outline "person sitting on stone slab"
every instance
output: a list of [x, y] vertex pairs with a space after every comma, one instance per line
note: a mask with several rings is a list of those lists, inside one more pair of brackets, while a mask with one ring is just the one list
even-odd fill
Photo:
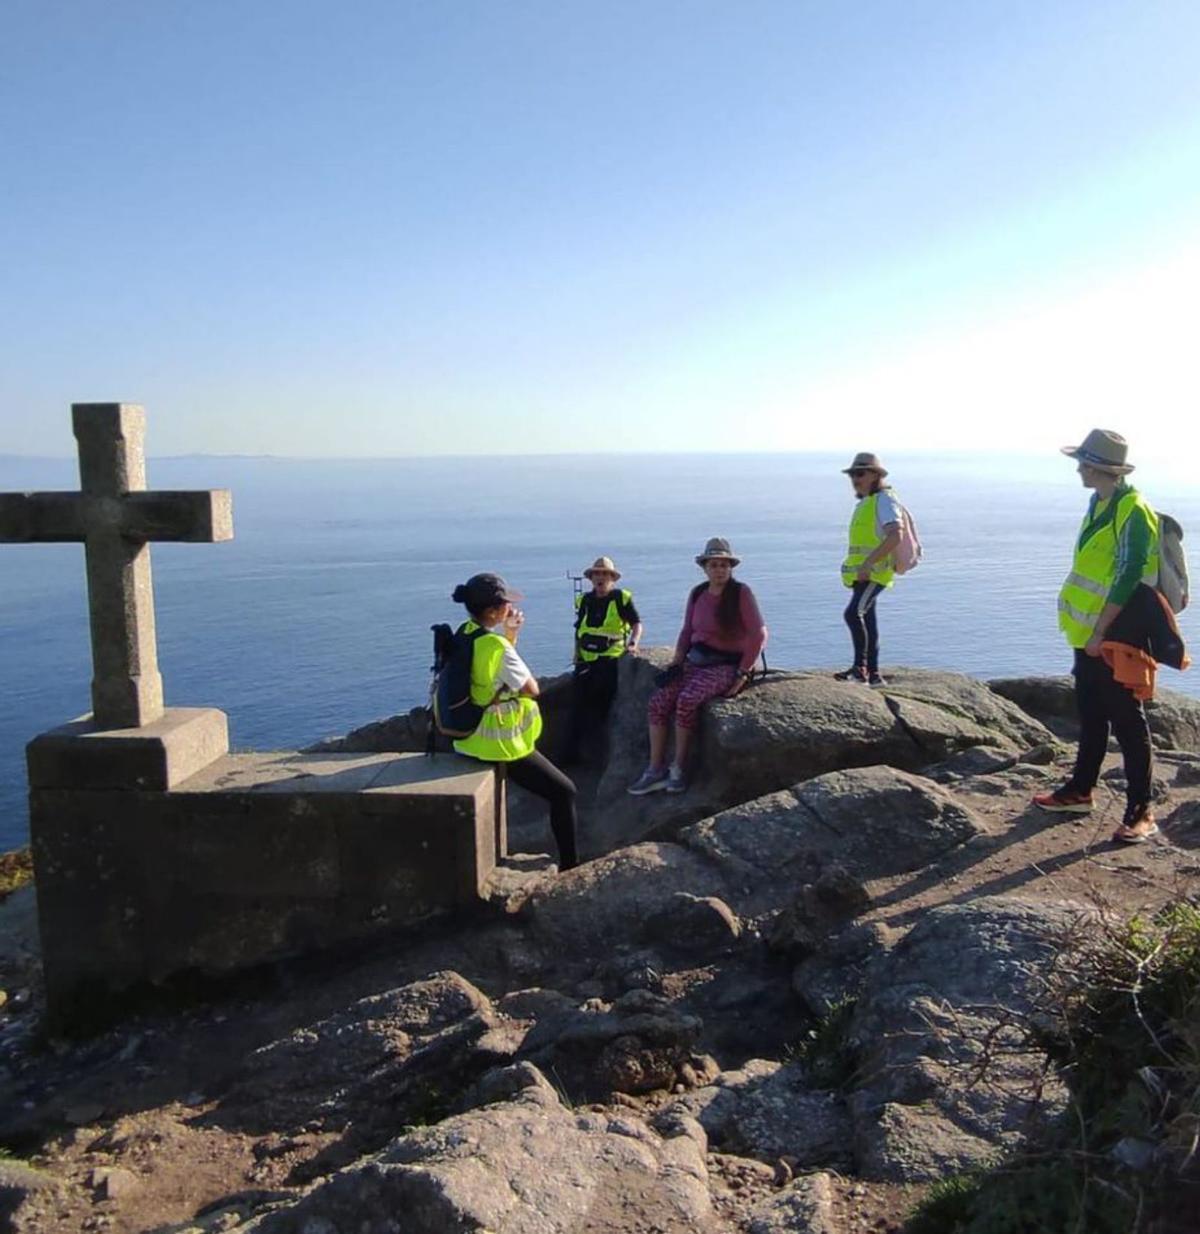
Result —
[[[745, 685], [766, 642], [767, 631], [751, 588], [733, 577], [732, 570], [740, 564], [726, 539], [713, 537], [695, 559], [708, 578], [690, 592], [673, 659], [648, 704], [650, 759], [646, 770], [627, 792], [639, 796], [662, 789], [672, 794], [686, 791], [685, 765], [701, 706], [712, 697], [734, 697]], [[675, 727], [674, 761], [667, 767], [667, 751], [672, 719]]]
[[600, 556], [582, 574], [592, 584], [589, 591], [576, 597], [572, 719], [566, 757], [568, 763], [578, 761], [607, 718], [617, 691], [619, 661], [625, 654], [637, 651], [643, 627], [630, 590], [615, 587], [622, 576], [611, 557]]
[[470, 694], [473, 701], [485, 710], [473, 734], [452, 742], [456, 752], [486, 762], [505, 764], [509, 780], [548, 802], [561, 871], [578, 865], [577, 844], [576, 787], [571, 780], [535, 748], [542, 730], [537, 681], [515, 647], [525, 616], [513, 603], [521, 597], [509, 590], [503, 578], [493, 573], [480, 573], [454, 589], [452, 600], [465, 606], [471, 619], [459, 627], [458, 633], [470, 635], [480, 627], [490, 632], [475, 639], [472, 654]]
[[1157, 514], [1125, 478], [1134, 468], [1126, 463], [1127, 440], [1115, 433], [1095, 428], [1078, 447], [1062, 447], [1062, 452], [1075, 459], [1082, 486], [1094, 490], [1075, 543], [1072, 567], [1058, 596], [1059, 625], [1073, 651], [1076, 704], [1080, 722], [1080, 739], [1074, 770], [1068, 782], [1050, 793], [1033, 797], [1033, 804], [1049, 812], [1088, 813], [1093, 809], [1093, 790], [1099, 778], [1111, 728], [1121, 748], [1125, 769], [1127, 803], [1122, 822], [1111, 837], [1117, 843], [1140, 844], [1158, 832], [1151, 805], [1152, 744], [1143, 702], [1117, 681], [1103, 654], [1108, 631], [1143, 581], [1153, 586], [1158, 578], [1159, 546]]

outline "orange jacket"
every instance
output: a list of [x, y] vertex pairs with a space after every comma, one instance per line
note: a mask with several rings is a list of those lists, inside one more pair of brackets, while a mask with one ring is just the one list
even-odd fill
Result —
[[1130, 690], [1140, 702], [1154, 698], [1157, 663], [1148, 653], [1128, 644], [1114, 641], [1102, 641], [1100, 648], [1102, 657], [1112, 670], [1115, 681]]

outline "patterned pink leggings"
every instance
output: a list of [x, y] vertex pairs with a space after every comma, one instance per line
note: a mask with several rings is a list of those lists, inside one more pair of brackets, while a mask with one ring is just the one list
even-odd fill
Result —
[[685, 663], [682, 677], [657, 690], [651, 695], [648, 705], [648, 720], [651, 725], [666, 726], [674, 715], [678, 728], [690, 730], [697, 726], [700, 707], [710, 699], [726, 692], [733, 685], [738, 669], [733, 665], [719, 665], [702, 668]]

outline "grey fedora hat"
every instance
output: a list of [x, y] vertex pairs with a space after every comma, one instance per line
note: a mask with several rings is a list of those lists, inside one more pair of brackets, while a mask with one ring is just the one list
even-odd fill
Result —
[[1081, 445], [1061, 447], [1062, 453], [1099, 470], [1119, 475], [1129, 474], [1135, 467], [1126, 463], [1128, 446], [1125, 438], [1118, 434], [1107, 430], [1093, 429], [1088, 434]]
[[740, 565], [740, 559], [733, 554], [729, 543], [726, 539], [719, 537], [708, 538], [703, 552], [695, 557], [696, 563], [702, 567], [711, 559], [722, 559], [730, 561], [732, 568]]
[[874, 471], [882, 477], [887, 477], [888, 471], [883, 466], [877, 455], [869, 452], [858, 452], [849, 467], [843, 469], [843, 474], [849, 474], [857, 470], [869, 470]]

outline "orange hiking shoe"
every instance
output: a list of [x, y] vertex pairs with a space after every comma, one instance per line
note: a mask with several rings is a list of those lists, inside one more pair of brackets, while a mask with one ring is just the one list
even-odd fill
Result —
[[1112, 835], [1112, 842], [1127, 844], [1141, 844], [1160, 833], [1151, 807], [1147, 804], [1128, 806], [1122, 824]]
[[1091, 792], [1083, 793], [1065, 788], [1059, 788], [1050, 793], [1034, 796], [1031, 803], [1047, 812], [1061, 812], [1085, 814], [1093, 810], [1093, 798]]

